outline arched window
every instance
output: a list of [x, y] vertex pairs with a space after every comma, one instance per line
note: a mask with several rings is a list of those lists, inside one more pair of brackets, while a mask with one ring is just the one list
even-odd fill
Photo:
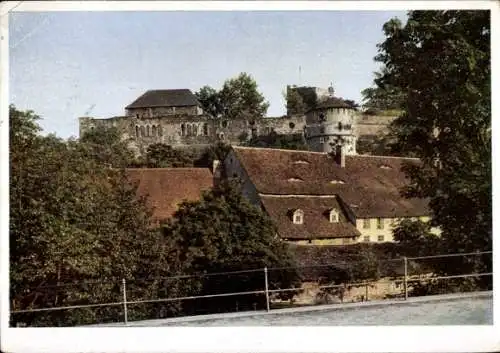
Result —
[[137, 139], [139, 137], [140, 133], [139, 125], [138, 127], [136, 124], [135, 128], [136, 136]]
[[198, 135], [198, 126], [195, 124], [194, 123], [192, 127], [193, 131], [193, 135], [196, 136]]
[[181, 124], [181, 136], [185, 136], [186, 133], [186, 129], [185, 124]]
[[145, 128], [146, 127], [142, 126], [140, 128], [141, 133], [141, 137], [144, 137], [145, 135]]
[[156, 136], [157, 133], [157, 129], [155, 125], [153, 125], [152, 128], [152, 135], [155, 136]]
[[330, 209], [329, 217], [330, 223], [338, 223], [339, 221], [339, 213], [336, 209], [332, 209], [331, 211]]
[[342, 123], [340, 122], [338, 122], [338, 130], [341, 131], [342, 131]]
[[293, 223], [296, 224], [303, 224], [304, 214], [304, 213], [302, 210], [298, 209], [294, 211], [293, 216]]
[[187, 134], [189, 137], [192, 133], [192, 129], [191, 124], [187, 124]]
[[209, 124], [205, 123], [203, 125], [203, 133], [206, 137], [208, 134], [208, 125]]
[[149, 137], [151, 133], [150, 128], [149, 124], [148, 126], [147, 124], [146, 132], [146, 136], [148, 136]]

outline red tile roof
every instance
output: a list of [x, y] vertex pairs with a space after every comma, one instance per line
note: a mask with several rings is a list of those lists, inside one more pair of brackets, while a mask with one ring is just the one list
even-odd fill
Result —
[[[277, 226], [279, 235], [284, 239], [312, 239], [354, 237], [361, 235], [351, 222], [350, 223], [336, 197], [291, 197], [261, 196], [261, 200], [265, 209]], [[294, 224], [292, 220], [293, 211], [299, 209], [304, 211], [303, 224]], [[339, 213], [339, 223], [330, 223], [329, 215], [331, 209], [336, 209]]]
[[213, 186], [213, 176], [211, 172], [208, 168], [140, 168], [136, 169], [127, 169], [126, 172], [131, 181], [138, 182], [138, 187], [137, 191], [138, 195], [147, 197], [147, 202], [153, 209], [153, 218], [155, 221], [162, 220], [172, 217], [180, 203], [185, 200], [190, 201], [194, 201], [199, 200], [203, 191], [210, 190]]
[[340, 167], [332, 157], [325, 153], [259, 148], [253, 148], [233, 146], [235, 154], [260, 194], [293, 195], [339, 195], [343, 203], [347, 205], [358, 218], [375, 217], [405, 217], [429, 215], [428, 200], [422, 199], [407, 199], [401, 196], [400, 189], [409, 182], [401, 168], [404, 163], [418, 163], [418, 159], [377, 156], [346, 156], [344, 168]]

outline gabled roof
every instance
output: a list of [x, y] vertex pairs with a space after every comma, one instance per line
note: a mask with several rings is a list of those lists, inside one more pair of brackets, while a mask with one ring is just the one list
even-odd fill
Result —
[[[345, 215], [343, 210], [336, 197], [295, 197], [291, 196], [281, 197], [267, 196], [261, 195], [261, 199], [263, 206], [277, 226], [279, 235], [284, 239], [317, 239], [355, 237], [360, 235], [359, 231], [350, 223]], [[294, 224], [291, 216], [294, 210], [301, 210], [304, 214], [302, 224]], [[339, 214], [339, 223], [330, 223], [329, 214], [332, 209], [336, 209]]]
[[126, 173], [130, 180], [138, 183], [138, 187], [137, 191], [138, 195], [147, 197], [147, 202], [149, 206], [153, 208], [153, 218], [155, 221], [162, 220], [172, 217], [180, 203], [185, 200], [190, 201], [195, 201], [200, 199], [203, 191], [210, 190], [213, 186], [213, 176], [208, 168], [140, 168], [136, 169], [126, 169]]
[[125, 109], [137, 108], [160, 107], [170, 107], [193, 106], [199, 105], [197, 98], [189, 89], [167, 89], [163, 90], [148, 90], [142, 95], [129, 105]]
[[291, 195], [338, 195], [343, 203], [359, 218], [384, 217], [407, 217], [429, 215], [428, 200], [420, 199], [407, 199], [401, 196], [400, 190], [409, 183], [405, 174], [401, 169], [402, 163], [418, 163], [418, 159], [377, 156], [345, 156], [345, 168], [340, 167], [331, 156], [325, 153], [259, 148], [253, 148], [234, 146], [233, 151], [260, 194]]

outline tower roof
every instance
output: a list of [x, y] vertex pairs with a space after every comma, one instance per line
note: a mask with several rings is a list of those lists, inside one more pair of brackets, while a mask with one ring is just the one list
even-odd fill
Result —
[[342, 108], [355, 109], [355, 105], [350, 101], [345, 100], [341, 98], [335, 97], [329, 97], [321, 101], [313, 108], [311, 110], [323, 109], [332, 108]]

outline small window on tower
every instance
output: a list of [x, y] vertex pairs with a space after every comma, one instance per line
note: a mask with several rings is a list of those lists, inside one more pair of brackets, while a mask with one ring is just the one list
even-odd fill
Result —
[[319, 139], [319, 143], [322, 144], [324, 144], [325, 140], [324, 141], [324, 137], [320, 137]]

